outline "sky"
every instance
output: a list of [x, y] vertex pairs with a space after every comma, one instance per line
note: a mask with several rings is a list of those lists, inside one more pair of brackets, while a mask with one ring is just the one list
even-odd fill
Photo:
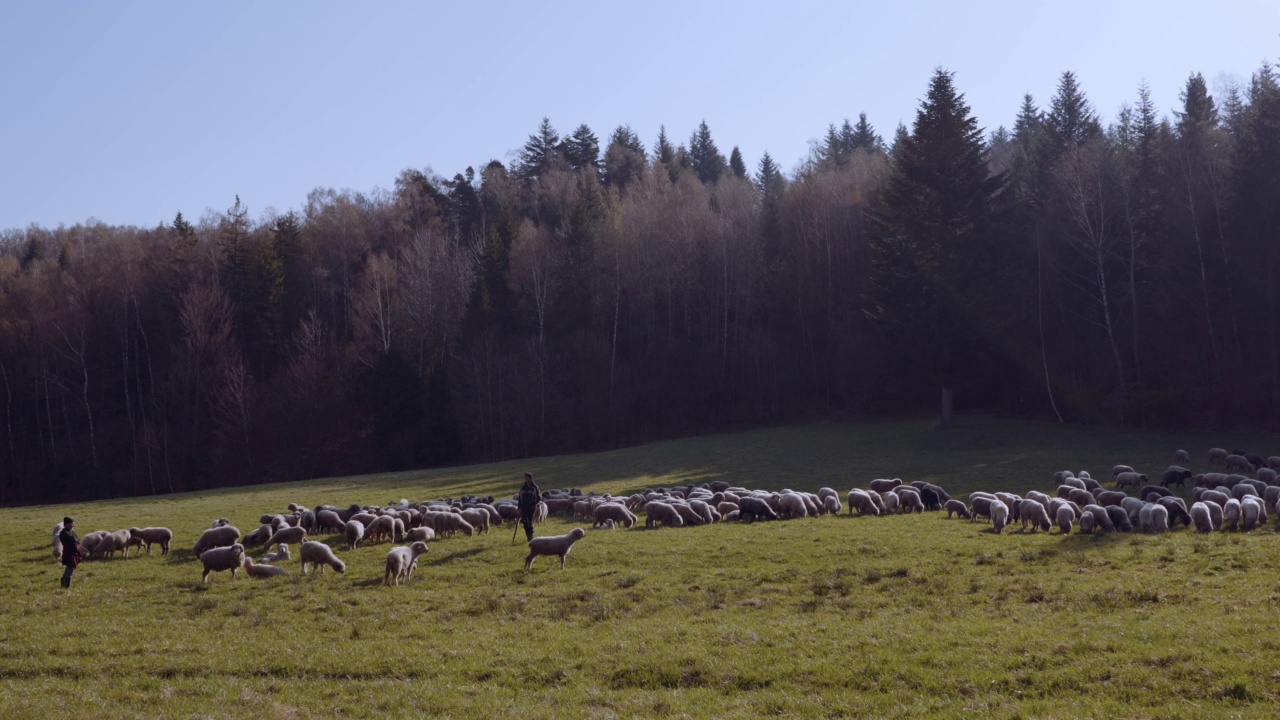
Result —
[[1188, 75], [1200, 71], [1214, 90], [1225, 80], [1245, 83], [1263, 62], [1280, 58], [1280, 0], [1007, 2], [1002, 1], [822, 2], [816, 0], [624, 3], [559, 0], [536, 2], [172, 2], [0, 0], [0, 230], [97, 222], [148, 227], [170, 222], [179, 210], [191, 220], [229, 208], [238, 194], [254, 217], [300, 208], [317, 187], [366, 192], [391, 187], [401, 170], [430, 168], [445, 178], [496, 159], [509, 163], [545, 115], [563, 135], [585, 122], [605, 144], [614, 127], [628, 123], [650, 148], [663, 124], [673, 141], [685, 141], [703, 119], [725, 156], [737, 144], [752, 169], [766, 150], [785, 170], [796, 167], [829, 124], [863, 113], [884, 137], [912, 119], [934, 68], [948, 69], [983, 127], [1010, 126], [1025, 92], [1047, 105], [1063, 71], [1073, 70], [1094, 107], [1109, 121], [1145, 80], [1161, 113], [1172, 115]]

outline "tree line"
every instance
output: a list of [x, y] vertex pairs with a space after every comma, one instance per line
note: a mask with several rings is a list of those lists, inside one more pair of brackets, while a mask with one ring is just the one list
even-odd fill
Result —
[[649, 147], [626, 125], [601, 140], [584, 124], [564, 137], [545, 119], [509, 166], [497, 161], [447, 177], [405, 169], [388, 192], [313, 191], [299, 210], [254, 218], [238, 196], [227, 210], [146, 229], [90, 223], [52, 229], [35, 226], [0, 233], [0, 382], [3, 395], [0, 502], [16, 503], [153, 493], [608, 448], [656, 438], [817, 417], [913, 413], [942, 405], [944, 423], [956, 407], [1051, 420], [1159, 426], [1273, 426], [1280, 417], [1280, 331], [1276, 289], [1280, 250], [1280, 81], [1266, 63], [1243, 86], [1211, 95], [1201, 75], [1190, 76], [1172, 118], [1156, 110], [1146, 87], [1106, 126], [1070, 72], [1043, 106], [1025, 96], [1013, 128], [982, 129], [948, 71], [936, 70], [912, 124], [883, 139], [866, 119], [833, 125], [789, 175], [767, 154], [750, 170], [735, 146], [726, 158], [704, 122], [682, 143], [661, 132]]

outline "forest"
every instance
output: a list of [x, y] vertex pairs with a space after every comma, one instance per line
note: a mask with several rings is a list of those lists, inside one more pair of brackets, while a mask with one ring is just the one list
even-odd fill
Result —
[[251, 198], [209, 199], [227, 210], [148, 228], [88, 223], [0, 232], [0, 381], [3, 394], [0, 505], [125, 496], [605, 449], [661, 438], [818, 418], [894, 416], [980, 412], [1055, 422], [1167, 427], [1272, 429], [1280, 424], [1280, 322], [1276, 290], [1280, 263], [1280, 77], [1265, 63], [1245, 83], [1212, 92], [1199, 74], [1188, 77], [1172, 117], [1157, 111], [1145, 86], [1106, 124], [1069, 71], [1046, 101], [1025, 96], [1012, 128], [982, 128], [951, 73], [940, 69], [930, 78], [912, 123], [881, 136], [865, 118], [833, 122], [790, 173], [767, 154], [749, 169], [735, 146], [726, 157], [705, 121], [684, 140], [661, 133], [648, 145], [624, 124], [603, 139], [584, 124], [563, 135], [545, 118], [514, 159], [441, 177], [429, 169], [404, 169], [389, 191], [313, 190], [297, 210], [250, 215]]

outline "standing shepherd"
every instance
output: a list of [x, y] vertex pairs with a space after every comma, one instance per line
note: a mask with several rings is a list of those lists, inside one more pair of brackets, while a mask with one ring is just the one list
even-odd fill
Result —
[[61, 562], [66, 567], [61, 579], [61, 588], [69, 589], [74, 571], [83, 558], [78, 536], [73, 530], [74, 522], [71, 517], [64, 517], [62, 530], [59, 534], [59, 540], [62, 547], [62, 555]]
[[533, 519], [538, 505], [541, 500], [540, 488], [535, 484], [531, 473], [525, 473], [523, 485], [520, 489], [518, 503], [521, 516], [521, 520], [526, 532], [527, 540], [532, 540], [534, 536]]

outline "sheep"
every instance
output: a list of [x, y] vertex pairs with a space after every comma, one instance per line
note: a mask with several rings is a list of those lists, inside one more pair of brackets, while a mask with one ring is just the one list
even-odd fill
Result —
[[898, 478], [892, 479], [878, 479], [872, 480], [869, 484], [870, 489], [882, 493], [890, 491], [894, 488], [902, 485], [902, 481]]
[[263, 545], [268, 549], [281, 543], [301, 543], [307, 539], [307, 531], [303, 528], [284, 525], [271, 536]]
[[868, 515], [879, 516], [879, 509], [866, 491], [859, 489], [854, 489], [848, 492], [846, 497], [849, 515], [854, 515], [856, 509], [858, 515]]
[[805, 505], [803, 497], [796, 493], [785, 493], [780, 496], [779, 501], [779, 514], [784, 517], [805, 517], [809, 514]]
[[894, 489], [898, 497], [898, 504], [902, 508], [902, 512], [908, 514], [913, 513], [923, 513], [926, 507], [920, 493], [912, 487], [906, 486], [900, 486]]
[[95, 553], [98, 557], [107, 556], [114, 556], [115, 551], [120, 551], [127, 557], [131, 538], [130, 531], [126, 529], [105, 534], [99, 542], [95, 549]]
[[600, 525], [606, 520], [613, 520], [616, 524], [620, 524], [627, 528], [631, 527], [637, 522], [638, 517], [620, 503], [604, 503], [596, 508], [593, 512], [593, 527]]
[[1023, 498], [1013, 493], [1001, 492], [996, 492], [995, 497], [1005, 504], [1009, 511], [1009, 520], [1012, 522], [1019, 520], [1020, 505]]
[[1127, 514], [1131, 523], [1135, 523], [1139, 522], [1139, 515], [1146, 502], [1140, 499], [1131, 497], [1126, 497], [1122, 502], [1120, 506]]
[[85, 556], [91, 558], [97, 559], [97, 544], [109, 533], [106, 531], [97, 531], [87, 534], [81, 538], [80, 542], [81, 548]]
[[1077, 477], [1083, 480], [1091, 479], [1091, 474], [1086, 470], [1082, 470], [1078, 473]]
[[[701, 500], [690, 500], [689, 505], [692, 510], [703, 518], [706, 524], [713, 524], [720, 521], [721, 513], [708, 502]], [[615, 517], [615, 523], [621, 523], [625, 525], [623, 521]], [[637, 519], [634, 515], [630, 515], [633, 524]], [[812, 511], [811, 514], [817, 514]], [[629, 515], [631, 511], [627, 511]]]
[[[662, 502], [652, 501], [645, 506], [646, 517], [646, 527], [655, 527], [655, 525], [663, 527], [680, 527], [684, 526], [684, 520], [672, 505]], [[767, 504], [760, 502], [763, 507], [768, 510]]]
[[348, 523], [354, 521], [358, 522], [367, 527], [380, 516], [376, 514], [365, 512], [353, 514], [346, 522]]
[[1280, 486], [1270, 486], [1263, 491], [1264, 502], [1268, 506], [1274, 507], [1277, 501], [1280, 501]]
[[1044, 493], [1034, 490], [1029, 490], [1026, 495], [1026, 499], [1032, 500], [1041, 504], [1047, 511], [1050, 498]]
[[[365, 532], [364, 537], [371, 542], [376, 542], [382, 540], [389, 542], [393, 541], [395, 526], [395, 519], [390, 516], [376, 516], [365, 527]], [[358, 519], [357, 521], [353, 515], [353, 519], [347, 522], [364, 522]]]
[[1134, 468], [1131, 466], [1118, 464], [1113, 467], [1113, 480], [1122, 473], [1130, 472], [1129, 473], [1135, 472]]
[[1083, 534], [1093, 534], [1096, 524], [1096, 520], [1092, 514], [1087, 512], [1081, 514], [1079, 518], [1080, 532]]
[[1047, 513], [1047, 505], [1035, 499], [1029, 498], [1022, 501], [1019, 514], [1024, 533], [1029, 522], [1031, 526], [1031, 532], [1035, 532], [1037, 525], [1043, 531], [1048, 532], [1052, 525]]
[[360, 543], [365, 537], [365, 529], [364, 525], [361, 521], [353, 519], [347, 522], [344, 529], [345, 537], [347, 541], [348, 550], [353, 550], [358, 548]]
[[1105, 509], [1110, 518], [1115, 529], [1124, 532], [1132, 532], [1133, 526], [1128, 514], [1122, 507], [1116, 506], [1107, 506]]
[[1174, 495], [1172, 491], [1165, 487], [1154, 485], [1146, 485], [1138, 492], [1138, 496], [1145, 501], [1153, 502], [1152, 497], [1165, 497]]
[[1241, 504], [1239, 500], [1232, 498], [1224, 505], [1223, 509], [1224, 513], [1223, 528], [1226, 529], [1236, 530], [1240, 522], [1242, 511]]
[[1208, 462], [1225, 462], [1230, 454], [1225, 449], [1219, 448], [1211, 448], [1208, 452]]
[[1224, 513], [1222, 504], [1216, 502], [1211, 500], [1202, 500], [1209, 510], [1214, 529], [1216, 530], [1221, 528]]
[[992, 500], [989, 509], [989, 516], [995, 533], [1000, 534], [1007, 524], [1009, 512], [1008, 507], [1002, 502], [998, 500]]
[[1147, 503], [1139, 514], [1139, 523], [1143, 532], [1148, 533], [1161, 534], [1167, 531], [1169, 515], [1168, 510], [1163, 506], [1157, 503]]
[[686, 502], [678, 502], [672, 502], [672, 506], [684, 521], [685, 525], [692, 526], [697, 526], [706, 524], [706, 518], [700, 513], [696, 511]]
[[947, 513], [948, 520], [954, 515], [961, 518], [968, 519], [972, 519], [971, 514], [963, 501], [956, 499], [951, 499], [944, 504], [943, 508]]
[[421, 555], [427, 553], [429, 549], [425, 542], [417, 541], [406, 547], [395, 547], [390, 550], [387, 555], [384, 573], [384, 585], [393, 584], [399, 586], [402, 580], [407, 583], [411, 580], [412, 572], [417, 563], [417, 558]]
[[1068, 470], [1054, 472], [1053, 481], [1055, 485], [1065, 484], [1066, 479], [1075, 477], [1073, 471]]
[[[1085, 514], [1092, 517], [1092, 525], [1103, 531], [1110, 532], [1115, 530], [1115, 526], [1105, 507], [1098, 505], [1088, 505], [1082, 508], [1082, 520]], [[1085, 526], [1082, 521], [1082, 532]]]
[[1189, 453], [1183, 449], [1177, 449], [1174, 454], [1174, 461], [1175, 463], [1179, 462], [1190, 463], [1191, 461]]
[[1197, 532], [1202, 533], [1208, 533], [1212, 532], [1214, 528], [1209, 509], [1205, 503], [1201, 502], [1195, 502], [1190, 509], [1190, 515]]
[[842, 511], [842, 506], [838, 497], [830, 495], [823, 497], [824, 509], [827, 514], [837, 515]]
[[1266, 465], [1270, 468], [1280, 473], [1280, 456], [1269, 456], [1266, 460]]
[[1085, 484], [1087, 490], [1096, 493], [1103, 489], [1100, 482], [1091, 478], [1084, 478], [1082, 480]]
[[1250, 498], [1241, 503], [1241, 526], [1244, 531], [1252, 531], [1261, 523], [1266, 523], [1265, 510], [1261, 502]]
[[1127, 486], [1138, 487], [1148, 482], [1148, 478], [1146, 474], [1134, 472], [1122, 472], [1114, 477], [1115, 485], [1117, 489]]
[[1231, 498], [1230, 494], [1216, 490], [1207, 490], [1201, 492], [1196, 500], [1203, 501], [1210, 501], [1223, 506]]
[[[535, 509], [532, 520], [535, 524], [543, 522], [547, 519], [549, 511], [549, 507], [546, 502], [539, 501]], [[516, 509], [518, 514], [518, 506]]]
[[977, 517], [982, 516], [991, 519], [991, 507], [996, 503], [1001, 502], [993, 496], [975, 493], [970, 495], [970, 522], [974, 521]]
[[1237, 469], [1243, 472], [1252, 472], [1256, 469], [1245, 456], [1233, 454], [1225, 457], [1225, 466], [1227, 470]]
[[1061, 485], [1081, 489], [1087, 489], [1085, 480], [1075, 477], [1063, 478]]
[[1118, 506], [1127, 495], [1121, 491], [1103, 491], [1095, 494], [1096, 500], [1096, 504], [1104, 507], [1111, 506]]
[[893, 492], [886, 492], [884, 498], [884, 514], [895, 514], [900, 506], [900, 500], [898, 494]]
[[325, 532], [342, 533], [345, 529], [345, 522], [336, 511], [324, 509], [315, 512], [315, 524], [317, 532]]
[[280, 543], [277, 547], [277, 551], [273, 553], [269, 553], [263, 556], [262, 562], [269, 563], [292, 559], [288, 544]]
[[1093, 494], [1087, 490], [1072, 488], [1066, 497], [1064, 498], [1079, 505], [1097, 504], [1097, 499]]
[[[488, 534], [491, 526], [492, 516], [489, 512], [481, 508], [469, 508], [463, 510], [461, 514], [462, 519], [472, 526], [474, 530], [484, 534]], [[397, 539], [403, 538], [403, 526], [401, 526]]]
[[768, 503], [756, 497], [743, 497], [738, 504], [740, 509], [740, 516], [743, 521], [751, 522], [758, 518], [762, 518], [766, 520], [778, 520], [778, 514], [770, 507]]
[[1173, 497], [1162, 497], [1156, 499], [1156, 503], [1167, 509], [1169, 519], [1170, 527], [1175, 527], [1177, 522], [1181, 521], [1185, 527], [1189, 527], [1193, 524], [1185, 502], [1181, 498]]
[[204, 550], [199, 556], [203, 566], [202, 582], [207, 583], [209, 574], [216, 571], [230, 570], [234, 581], [236, 573], [245, 562], [245, 547], [239, 543], [235, 543], [229, 546], [223, 546]]
[[585, 536], [585, 531], [581, 528], [575, 528], [569, 533], [564, 535], [535, 538], [527, 542], [530, 550], [525, 562], [525, 570], [529, 572], [535, 558], [541, 555], [559, 555], [561, 569], [564, 568], [565, 559], [574, 544]]
[[839, 498], [837, 492], [833, 489], [829, 487], [822, 487], [816, 492], [818, 498], [824, 501], [826, 497], [834, 497], [838, 500]]
[[917, 488], [921, 499], [924, 510], [932, 511], [939, 510], [943, 502], [935, 486], [931, 486], [927, 484], [923, 484]]
[[165, 556], [169, 554], [173, 533], [170, 529], [163, 527], [150, 527], [146, 528], [130, 528], [130, 532], [134, 539], [140, 539], [149, 556], [152, 544], [159, 544], [161, 547], [161, 554]]
[[244, 569], [250, 578], [262, 579], [286, 575], [286, 570], [282, 567], [269, 564], [265, 562], [257, 563], [250, 557], [244, 557]]
[[224, 517], [216, 520], [214, 522], [211, 526], [213, 528], [217, 528], [226, 526], [230, 525], [230, 521]]
[[717, 504], [716, 509], [722, 516], [739, 510], [738, 504], [734, 502], [726, 500], [724, 500]]
[[1260, 496], [1260, 494], [1254, 486], [1246, 482], [1242, 482], [1232, 487], [1230, 494], [1234, 499], [1242, 499], [1246, 496]]
[[193, 555], [198, 558], [204, 552], [212, 548], [227, 547], [237, 543], [241, 533], [236, 527], [229, 525], [223, 525], [204, 531], [193, 547]]
[[1055, 515], [1061, 534], [1065, 535], [1071, 532], [1073, 523], [1076, 517], [1074, 511], [1068, 506], [1064, 504], [1058, 507]]
[[431, 528], [423, 526], [407, 530], [404, 539], [409, 542], [434, 540], [436, 537], [435, 531]]
[[264, 545], [274, 533], [274, 528], [269, 524], [262, 524], [259, 528], [244, 537], [241, 541], [247, 547], [258, 545]]
[[1160, 485], [1166, 488], [1175, 484], [1182, 488], [1186, 480], [1192, 477], [1193, 473], [1182, 466], [1172, 465], [1163, 473]]
[[1256, 475], [1257, 479], [1268, 486], [1276, 485], [1280, 476], [1274, 469], [1268, 467], [1258, 468]]
[[302, 573], [306, 576], [309, 567], [313, 569], [319, 567], [320, 574], [324, 574], [325, 565], [331, 567], [338, 573], [345, 573], [345, 563], [337, 557], [329, 546], [323, 543], [315, 541], [306, 541], [301, 544], [299, 555]]
[[1266, 462], [1263, 458], [1255, 454], [1249, 453], [1243, 453], [1243, 455], [1255, 471], [1265, 466]]

